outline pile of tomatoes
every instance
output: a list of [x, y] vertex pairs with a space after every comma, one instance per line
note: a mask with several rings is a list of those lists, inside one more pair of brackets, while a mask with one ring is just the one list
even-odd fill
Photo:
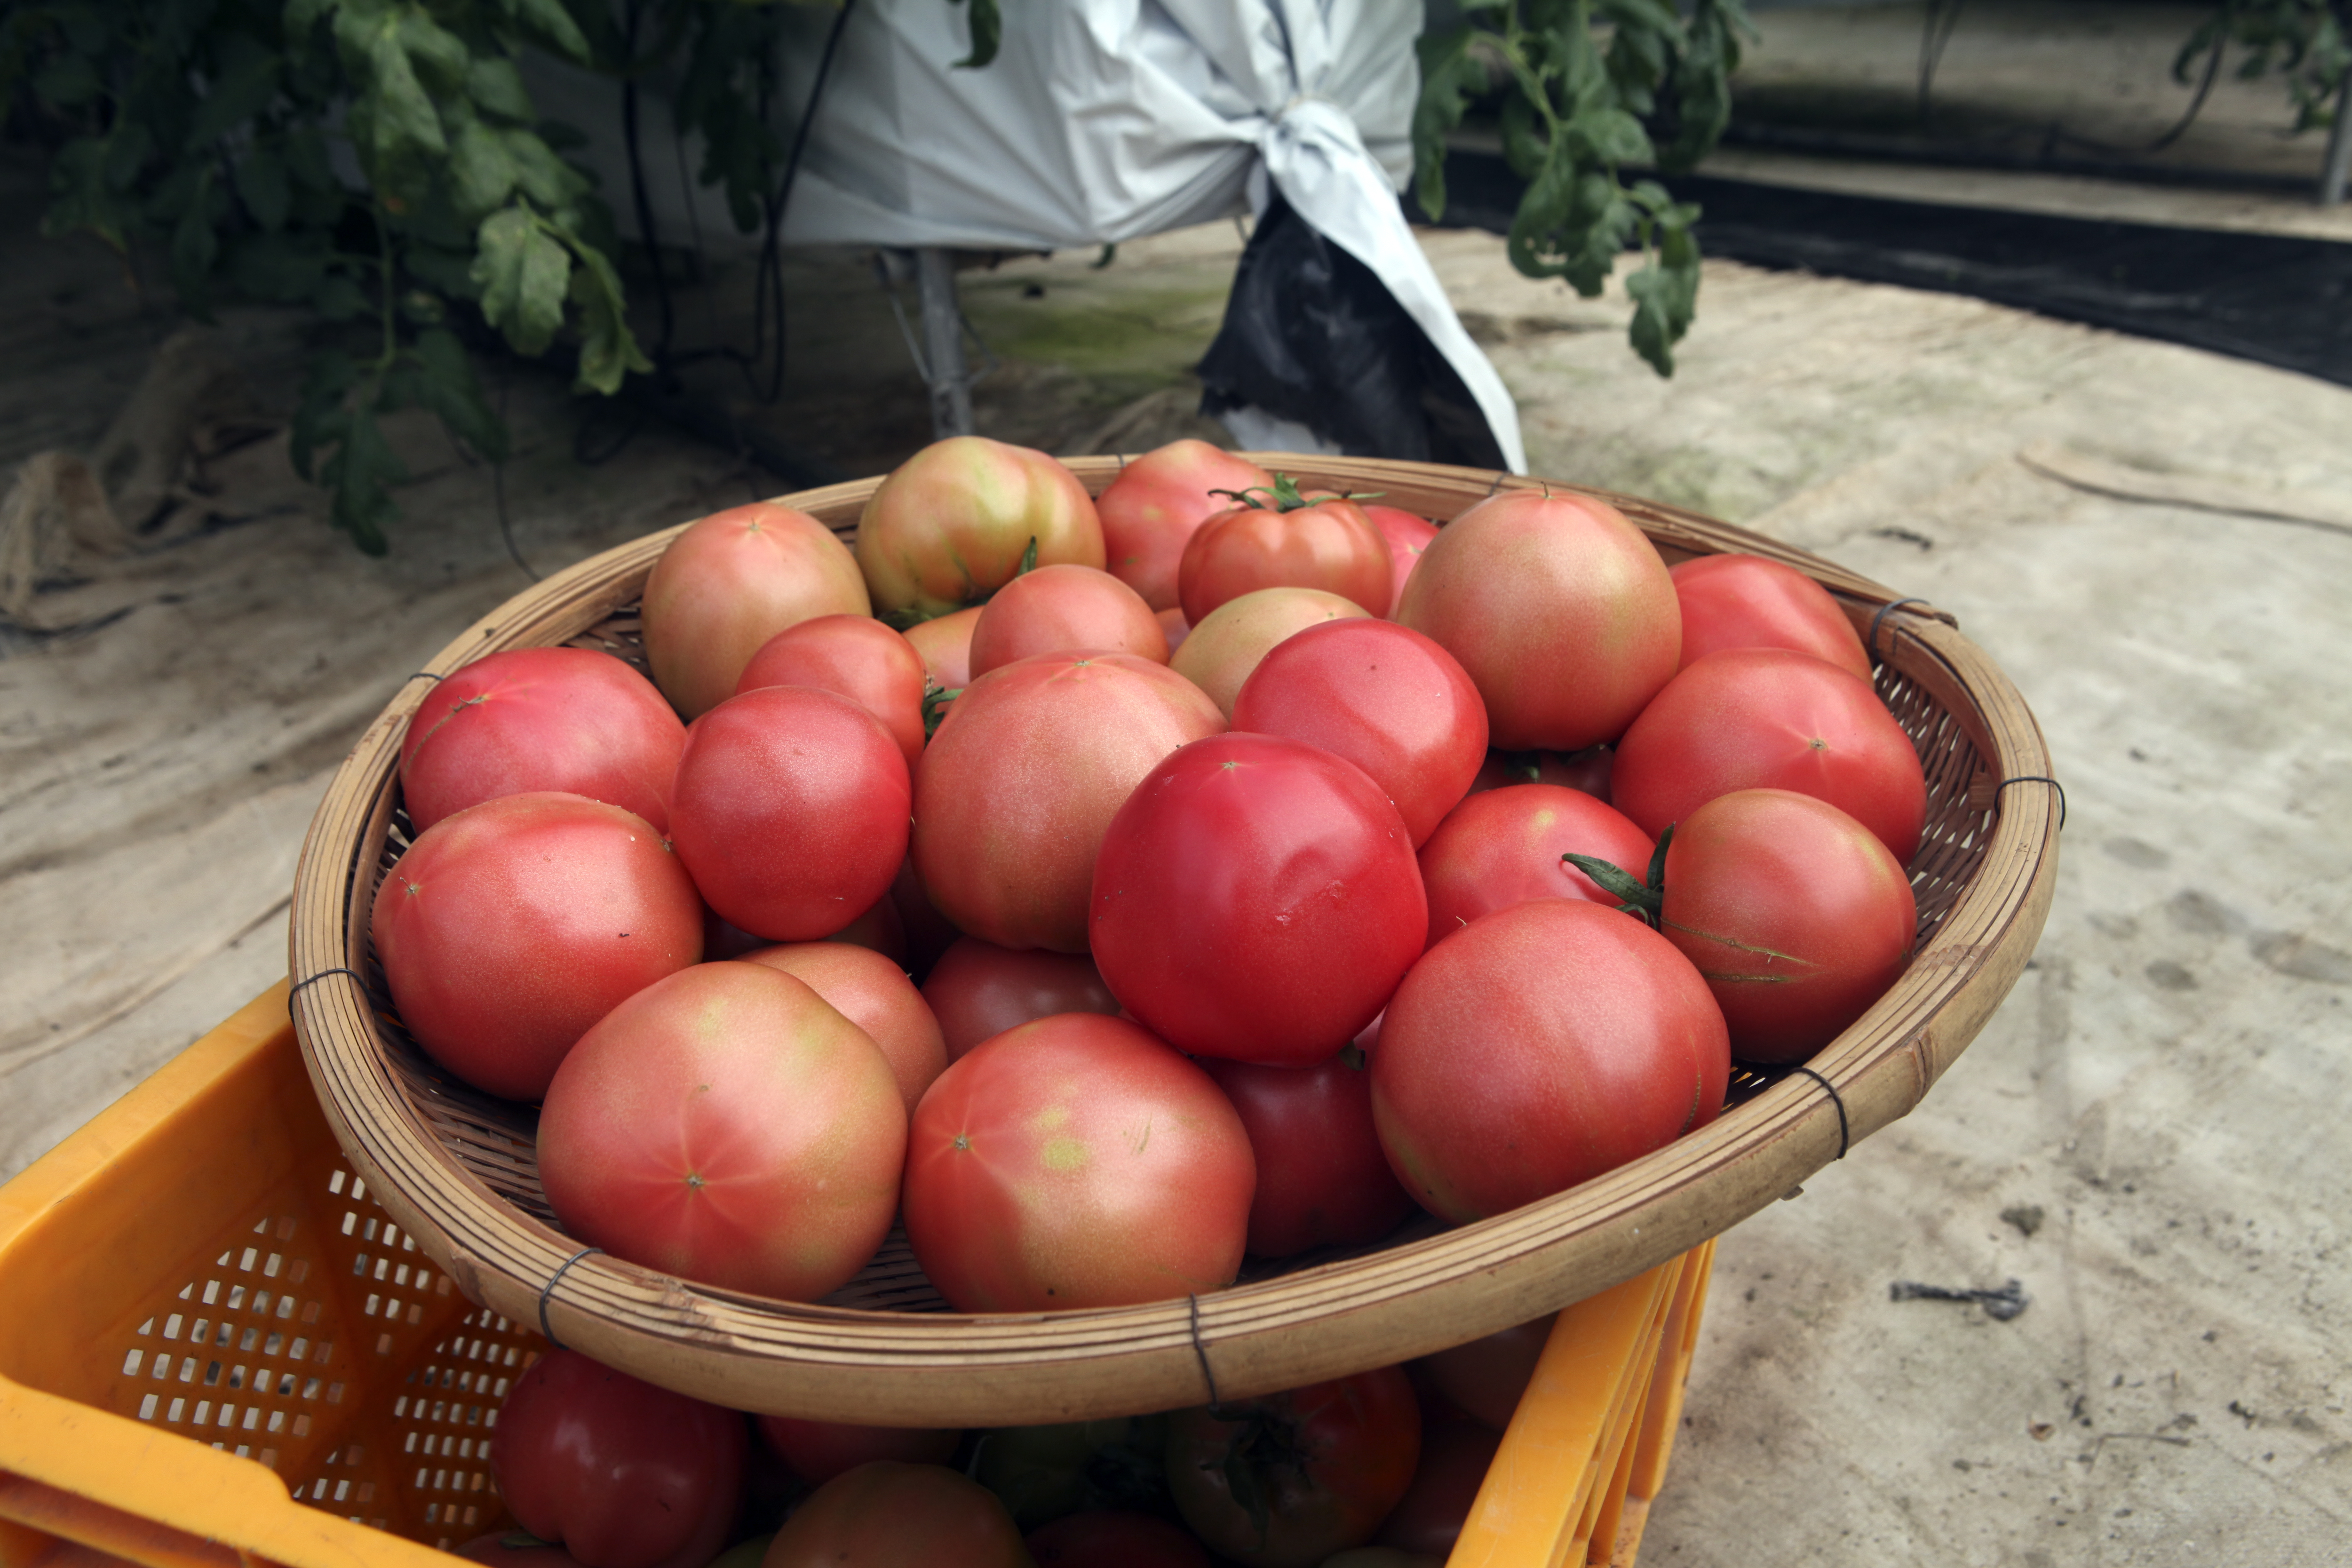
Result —
[[[1906, 872], [1927, 811], [1918, 756], [1871, 687], [1869, 662], [1843, 612], [1808, 577], [1755, 556], [1666, 563], [1623, 515], [1590, 497], [1512, 489], [1440, 525], [1365, 498], [1314, 492], [1205, 444], [1184, 441], [1129, 462], [1098, 500], [1046, 455], [968, 437], [926, 448], [877, 488], [850, 548], [807, 514], [762, 503], [701, 519], [668, 546], [643, 594], [647, 679], [608, 654], [555, 647], [493, 655], [450, 675], [416, 712], [403, 749], [403, 789], [416, 838], [379, 890], [371, 931], [402, 1020], [437, 1063], [478, 1089], [539, 1105], [539, 1169], [555, 1212], [583, 1243], [683, 1278], [790, 1300], [821, 1298], [857, 1275], [896, 1221], [945, 1300], [961, 1311], [1045, 1310], [1154, 1300], [1231, 1284], [1244, 1258], [1378, 1242], [1418, 1206], [1462, 1224], [1560, 1192], [1704, 1124], [1720, 1110], [1732, 1060], [1801, 1061], [1863, 1014], [1907, 963], [1916, 920]], [[1223, 1430], [1220, 1476], [1246, 1449], [1298, 1470], [1297, 1441], [1257, 1423]], [[1247, 1524], [1269, 1529], [1286, 1494], [1241, 1484]]]

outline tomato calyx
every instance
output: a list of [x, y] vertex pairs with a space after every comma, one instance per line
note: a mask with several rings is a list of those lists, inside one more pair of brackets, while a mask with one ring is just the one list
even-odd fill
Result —
[[1231, 1500], [1247, 1514], [1260, 1547], [1268, 1541], [1275, 1498], [1285, 1478], [1295, 1478], [1301, 1488], [1308, 1485], [1308, 1457], [1297, 1420], [1282, 1417], [1261, 1404], [1234, 1408], [1213, 1405], [1207, 1408], [1214, 1419], [1237, 1425], [1215, 1467], [1224, 1479]]
[[1212, 489], [1206, 493], [1232, 498], [1237, 508], [1286, 512], [1302, 510], [1333, 500], [1358, 501], [1380, 499], [1385, 492], [1342, 492], [1338, 494], [1321, 493], [1310, 500], [1301, 493], [1296, 477], [1276, 473], [1271, 487], [1252, 487], [1243, 489]]
[[944, 719], [948, 706], [962, 694], [964, 688], [944, 689], [928, 682], [919, 706], [927, 741], [934, 736]]
[[1606, 891], [1624, 900], [1616, 906], [1619, 911], [1641, 920], [1654, 930], [1662, 930], [1664, 861], [1675, 826], [1670, 823], [1661, 834], [1647, 868], [1646, 879], [1638, 879], [1631, 873], [1606, 859], [1570, 852], [1560, 857]]

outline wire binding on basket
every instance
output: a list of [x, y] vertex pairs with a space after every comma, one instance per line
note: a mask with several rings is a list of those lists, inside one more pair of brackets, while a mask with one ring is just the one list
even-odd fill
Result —
[[1214, 1412], [1222, 1403], [1204, 1343], [1201, 1336], [1198, 1294], [1188, 1293], [1188, 1314], [1191, 1342], [1199, 1362], [1208, 1394], [1208, 1406]]
[[538, 1315], [541, 1333], [551, 1345], [559, 1349], [567, 1348], [552, 1334], [548, 1314], [550, 1298], [555, 1287], [573, 1265], [590, 1254], [603, 1254], [604, 1248], [587, 1246], [573, 1253], [557, 1268], [541, 1290], [538, 1300]]
[[340, 973], [351, 976], [360, 986], [363, 994], [368, 994], [372, 1006], [374, 999], [364, 977], [348, 967], [336, 966], [321, 970], [292, 984], [288, 993], [289, 1017], [293, 1016], [293, 1002], [296, 995], [311, 984], [331, 975]]
[[1808, 1066], [1795, 1065], [1789, 1069], [1791, 1075], [1801, 1074], [1813, 1079], [1828, 1093], [1837, 1112], [1840, 1128], [1840, 1146], [1836, 1158], [1842, 1161], [1846, 1155], [1850, 1147], [1850, 1127], [1846, 1109], [1836, 1088], [1825, 1076]]
[[1913, 596], [1895, 599], [1881, 605], [1872, 618], [1866, 641], [1867, 651], [1874, 658], [1879, 657], [1878, 636], [1883, 623], [1889, 613], [1906, 605], [1930, 603], [1927, 598]]
[[404, 679], [409, 680], [424, 679], [436, 682], [445, 678], [443, 674], [438, 672], [420, 670], [410, 675]]
[[2000, 794], [2012, 784], [2037, 782], [2048, 784], [2058, 793], [2060, 809], [2059, 828], [2063, 832], [2066, 818], [2066, 800], [2063, 785], [2055, 778], [2046, 775], [2020, 775], [2003, 780], [1994, 790], [1992, 803], [1994, 811], [1998, 812]]

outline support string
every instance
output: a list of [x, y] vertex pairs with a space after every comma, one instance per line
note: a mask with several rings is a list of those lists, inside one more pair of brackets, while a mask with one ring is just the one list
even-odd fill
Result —
[[1927, 599], [1920, 597], [1906, 597], [1891, 601], [1882, 605], [1873, 616], [1866, 643], [1867, 649], [1874, 657], [1878, 657], [1878, 636], [1882, 624], [1889, 613], [1906, 605], [1929, 603]]
[[2014, 784], [2036, 782], [2048, 784], [2057, 792], [2060, 805], [2060, 828], [2063, 833], [2066, 818], [2066, 801], [2063, 785], [2055, 779], [2047, 775], [2020, 775], [2003, 780], [1994, 790], [1993, 807], [1998, 813], [2000, 793]]
[[555, 1348], [567, 1348], [552, 1334], [548, 1313], [550, 1296], [568, 1270], [582, 1258], [591, 1254], [601, 1254], [604, 1249], [588, 1246], [570, 1256], [554, 1272], [541, 1291], [538, 1301], [538, 1315], [542, 1335]]

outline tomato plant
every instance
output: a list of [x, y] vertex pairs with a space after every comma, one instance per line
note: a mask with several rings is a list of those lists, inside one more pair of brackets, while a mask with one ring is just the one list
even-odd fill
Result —
[[1493, 745], [1507, 750], [1574, 751], [1616, 738], [1674, 673], [1681, 639], [1679, 608], [1665, 564], [1647, 539], [1614, 508], [1594, 498], [1514, 489], [1480, 501], [1454, 520], [1424, 551], [1395, 611], [1396, 621], [1429, 635], [1464, 665], [1486, 704]]
[[388, 873], [373, 901], [369, 933], [404, 1024], [436, 1061], [475, 1087], [514, 1100], [538, 1100], [581, 1035], [628, 995], [700, 959], [703, 908], [687, 872], [651, 826], [624, 809], [566, 793], [506, 795], [457, 813], [423, 833]]
[[1040, 1019], [985, 1041], [949, 1067], [919, 1105], [908, 1138], [903, 1200], [907, 1237], [925, 1272], [958, 1311], [1020, 1311], [1126, 1304], [1218, 1289], [1234, 1279], [1242, 1259], [1255, 1171], [1248, 1138], [1230, 1103], [1203, 1071], [1133, 1023], [1081, 1012]]
[[1372, 619], [1342, 619], [1307, 627], [1269, 649], [1234, 699], [1232, 720], [1234, 730], [1285, 736], [1330, 752], [1360, 766], [1397, 806], [1415, 847], [1422, 845], [1465, 794], [1486, 756], [1487, 723], [1478, 692], [1459, 663], [1431, 639], [1404, 626]]
[[758, 502], [709, 515], [690, 525], [669, 543], [646, 581], [642, 602], [644, 644], [656, 684], [689, 721], [733, 694], [745, 665], [767, 640], [799, 622], [836, 614], [866, 616], [873, 609], [866, 584], [847, 547], [825, 525], [805, 513], [771, 502]]
[[926, 739], [922, 706], [928, 674], [922, 657], [912, 643], [869, 616], [825, 616], [799, 623], [762, 644], [739, 676], [734, 695], [767, 686], [804, 686], [830, 691], [856, 702], [881, 721], [904, 753], [909, 771], [915, 766]]
[[857, 1466], [824, 1483], [780, 1529], [769, 1547], [762, 1568], [1033, 1568], [1021, 1537], [1003, 1505], [987, 1490], [945, 1466], [878, 1460]]
[[1024, 1023], [1062, 1013], [1117, 1014], [1120, 1007], [1088, 956], [1033, 950], [1011, 951], [969, 936], [957, 941], [942, 953], [925, 980], [920, 992], [937, 1021], [950, 1059], [959, 1058], [983, 1040]]
[[1717, 1114], [1727, 1082], [1730, 1058], [1724, 1018], [1702, 978], [1680, 952], [1643, 923], [1597, 904], [1550, 898], [1493, 912], [1438, 943], [1413, 967], [1390, 1004], [1371, 1064], [1374, 1117], [1392, 1167], [1417, 1201], [1456, 1224], [1492, 1215], [1566, 1189], [1657, 1148]]
[[1150, 771], [1109, 823], [1093, 874], [1092, 952], [1105, 981], [1132, 1016], [1172, 1045], [1195, 1054], [1295, 1068], [1323, 1060], [1352, 1039], [1380, 1011], [1425, 941], [1428, 910], [1404, 819], [1362, 769], [1328, 752], [1280, 737], [1236, 732], [1192, 743]]
[[1027, 567], [1067, 563], [1101, 569], [1105, 564], [1103, 536], [1093, 499], [1066, 468], [1045, 453], [974, 435], [942, 439], [922, 449], [886, 478], [867, 501], [856, 529], [856, 558], [872, 595], [874, 612], [895, 626], [905, 626], [983, 601]]
[[715, 1555], [735, 1521], [748, 1444], [743, 1416], [613, 1371], [575, 1352], [551, 1347], [520, 1375], [500, 1410], [489, 1443], [490, 1468], [499, 1494], [522, 1527], [542, 1541], [560, 1544], [585, 1568], [699, 1568]]
[[1677, 675], [1630, 729], [1620, 745], [1612, 777], [1612, 802], [1654, 837], [1718, 795], [1747, 788], [1783, 788], [1827, 801], [1861, 821], [1906, 865], [1918, 846], [1927, 813], [1924, 773], [1913, 743], [1867, 682], [1815, 657], [1783, 649], [1750, 648], [1711, 653]]
[[1401, 1370], [1388, 1367], [1256, 1399], [1177, 1412], [1171, 1418], [1167, 1459], [1170, 1486], [1186, 1523], [1215, 1551], [1255, 1568], [1310, 1568], [1334, 1552], [1369, 1542], [1410, 1486], [1421, 1452], [1421, 1419], [1410, 1383]]
[[712, 1285], [788, 1300], [813, 1300], [845, 1283], [866, 1264], [890, 1228], [906, 1144], [906, 1106], [888, 1063], [873, 1041], [799, 979], [760, 964], [733, 962], [697, 965], [627, 998], [579, 1041], [549, 1088], [537, 1134], [540, 1172], [549, 1201], [571, 1235], [617, 1257]]

